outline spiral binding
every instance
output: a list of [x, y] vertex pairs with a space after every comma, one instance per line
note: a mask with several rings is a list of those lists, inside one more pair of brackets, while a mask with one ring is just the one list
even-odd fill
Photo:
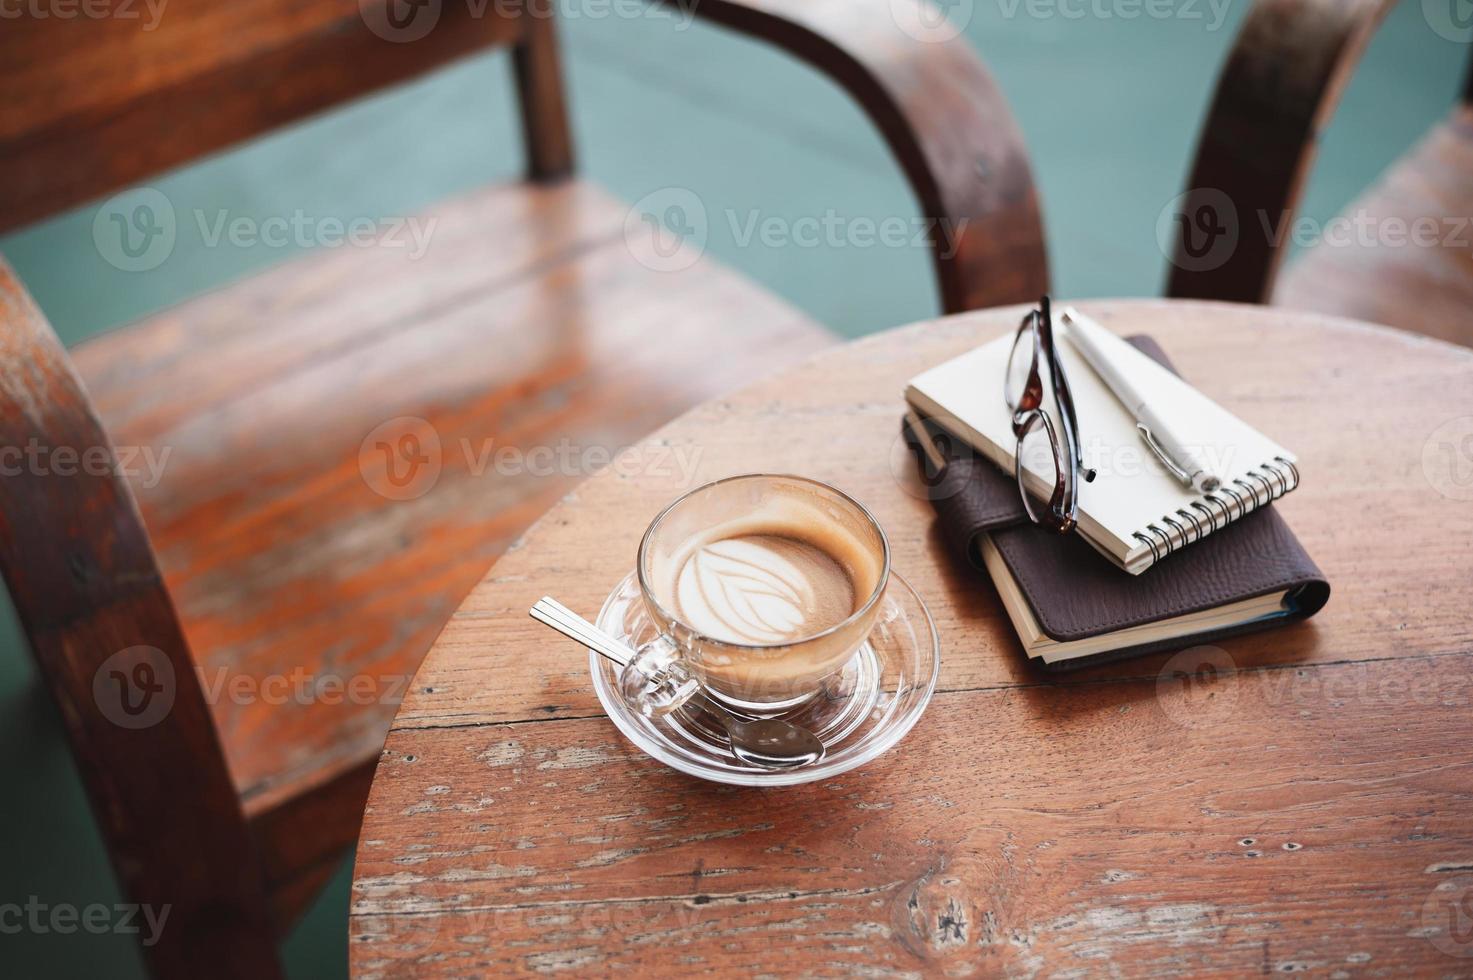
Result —
[[1254, 467], [1245, 474], [1192, 502], [1189, 509], [1181, 508], [1147, 525], [1144, 532], [1135, 532], [1133, 537], [1149, 547], [1153, 564], [1180, 548], [1197, 541], [1257, 508], [1264, 506], [1296, 488], [1300, 482], [1300, 475], [1294, 461], [1277, 455], [1272, 461]]

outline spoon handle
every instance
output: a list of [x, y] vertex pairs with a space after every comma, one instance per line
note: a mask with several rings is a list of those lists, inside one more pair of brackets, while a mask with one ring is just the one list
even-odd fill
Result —
[[635, 651], [626, 644], [616, 639], [551, 597], [545, 596], [533, 605], [530, 610], [531, 617], [585, 646], [622, 667], [627, 665], [635, 655]]

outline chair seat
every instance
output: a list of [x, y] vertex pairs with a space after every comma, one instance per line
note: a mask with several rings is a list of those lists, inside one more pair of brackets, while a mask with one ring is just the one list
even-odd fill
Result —
[[[130, 478], [196, 659], [247, 813], [261, 813], [376, 759], [398, 700], [428, 647], [460, 600], [513, 538], [590, 470], [687, 407], [808, 354], [833, 340], [823, 327], [706, 257], [680, 272], [663, 272], [646, 234], [625, 239], [626, 206], [586, 182], [570, 181], [551, 186], [499, 185], [440, 206], [425, 254], [387, 245], [320, 252], [78, 346], [73, 357], [124, 464], [135, 459]], [[145, 464], [148, 451], [165, 463], [155, 482]], [[681, 466], [678, 459], [650, 460], [637, 465]]]
[[1288, 268], [1272, 299], [1276, 304], [1391, 325], [1473, 347], [1473, 224], [1473, 109], [1461, 107], [1394, 166], [1343, 214], [1352, 220], [1340, 245], [1330, 240], [1316, 243]]

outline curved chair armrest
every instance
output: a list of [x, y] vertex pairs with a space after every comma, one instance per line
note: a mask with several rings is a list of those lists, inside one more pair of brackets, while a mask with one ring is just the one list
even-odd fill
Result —
[[735, 30], [776, 45], [827, 74], [854, 97], [878, 127], [903, 168], [925, 216], [941, 226], [933, 231], [932, 252], [945, 313], [1034, 300], [1049, 288], [1044, 233], [1024, 142], [1003, 95], [977, 56], [962, 39], [923, 41], [903, 30], [899, 20], [914, 16], [914, 24], [940, 23], [940, 15], [928, 0], [667, 0]]
[[1200, 140], [1191, 177], [1173, 215], [1173, 255], [1166, 293], [1173, 297], [1267, 302], [1285, 252], [1277, 243], [1291, 223], [1318, 148], [1318, 136], [1334, 111], [1359, 59], [1394, 0], [1257, 0], [1247, 16], [1223, 70]]
[[[250, 838], [193, 661], [139, 514], [116, 457], [60, 342], [11, 269], [0, 258], [0, 568], [47, 685], [55, 697], [91, 795], [96, 814], [131, 900], [170, 916], [147, 953], [160, 973], [208, 963], [235, 963], [240, 975], [276, 976], [279, 970], [273, 947], [231, 941], [241, 930], [218, 928], [233, 918], [249, 921], [262, 915], [264, 887], [250, 860]], [[263, 922], [257, 935], [271, 935], [272, 924]]]

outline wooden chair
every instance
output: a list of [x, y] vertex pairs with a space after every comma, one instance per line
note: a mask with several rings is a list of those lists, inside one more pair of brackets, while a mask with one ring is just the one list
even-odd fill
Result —
[[[0, 262], [0, 446], [39, 447], [41, 458], [0, 484], [0, 566], [48, 687], [55, 695], [119, 876], [132, 901], [173, 907], [161, 941], [145, 952], [160, 976], [279, 976], [278, 940], [355, 840], [369, 780], [397, 699], [442, 623], [501, 550], [576, 479], [532, 465], [537, 449], [624, 446], [689, 406], [829, 343], [830, 334], [803, 315], [708, 259], [668, 274], [624, 231], [627, 207], [575, 177], [552, 19], [529, 5], [430, 4], [439, 20], [412, 44], [379, 35], [419, 9], [396, 0], [196, 0], [170, 8], [153, 32], [123, 20], [11, 19], [0, 34], [0, 230], [26, 223], [349, 98], [493, 45], [511, 48], [527, 148], [527, 179], [443, 203], [428, 253], [415, 263], [401, 249], [351, 249], [313, 255], [65, 351], [11, 270]], [[932, 16], [922, 0], [852, 0], [842, 5], [774, 0], [700, 0], [695, 13], [777, 46], [830, 75], [862, 105], [894, 151], [925, 215], [962, 225], [960, 248], [933, 256], [946, 311], [1030, 300], [1047, 287], [1042, 228], [1021, 138], [993, 81], [963, 42], [921, 43], [896, 27], [895, 12]], [[157, 483], [130, 453], [169, 451]], [[496, 451], [528, 451], [516, 472], [498, 472]]]
[[[1316, 153], [1318, 140], [1373, 33], [1394, 4], [1389, 0], [1257, 0], [1248, 14], [1220, 78], [1201, 138], [1187, 193], [1176, 213], [1175, 253], [1167, 287], [1169, 296], [1277, 304], [1382, 323], [1473, 346], [1473, 229], [1465, 221], [1473, 212], [1473, 73], [1451, 113], [1341, 215], [1375, 231], [1371, 245], [1352, 223], [1310, 247], [1278, 277], [1291, 238], [1278, 243], [1263, 228], [1289, 230]], [[1233, 248], [1225, 235], [1213, 253], [1211, 228], [1226, 229], [1232, 224], [1237, 238]]]

